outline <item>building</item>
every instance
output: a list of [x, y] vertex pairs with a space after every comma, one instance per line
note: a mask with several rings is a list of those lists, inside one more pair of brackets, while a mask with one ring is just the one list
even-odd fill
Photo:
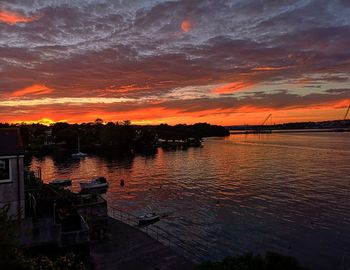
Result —
[[24, 148], [19, 129], [15, 128], [0, 128], [0, 208], [9, 204], [9, 209], [8, 214], [10, 218], [16, 218], [18, 217], [22, 219], [20, 231], [18, 238], [18, 247], [22, 249], [29, 250], [42, 254], [45, 252], [73, 252], [89, 258], [89, 229], [88, 225], [72, 204], [69, 196], [64, 195], [67, 194], [46, 184], [41, 181], [41, 176], [37, 177], [34, 173], [26, 171], [24, 167]]
[[9, 215], [18, 216], [22, 218], [24, 217], [25, 202], [24, 185], [24, 166], [23, 162], [24, 156], [24, 152], [23, 145], [19, 129], [15, 128], [1, 128], [0, 131], [0, 206], [9, 205]]

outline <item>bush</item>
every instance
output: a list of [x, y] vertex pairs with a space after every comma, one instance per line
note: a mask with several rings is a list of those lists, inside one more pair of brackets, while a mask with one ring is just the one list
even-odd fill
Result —
[[71, 253], [55, 258], [50, 258], [46, 256], [25, 256], [18, 250], [16, 240], [18, 236], [20, 228], [20, 221], [17, 216], [13, 216], [9, 215], [9, 205], [4, 205], [0, 210], [0, 269], [23, 270], [82, 270], [87, 269], [85, 265], [77, 260], [75, 255]]

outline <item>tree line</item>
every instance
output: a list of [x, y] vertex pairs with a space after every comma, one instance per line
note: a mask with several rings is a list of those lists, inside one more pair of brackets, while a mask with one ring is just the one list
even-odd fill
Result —
[[200, 139], [204, 137], [219, 136], [225, 136], [229, 135], [229, 131], [224, 127], [216, 125], [211, 125], [207, 123], [197, 123], [192, 125], [180, 124], [172, 126], [167, 124], [141, 126], [139, 125], [132, 125], [130, 121], [103, 123], [102, 119], [96, 119], [96, 121], [91, 123], [71, 124], [64, 122], [60, 122], [47, 126], [40, 124], [18, 124], [14, 125], [6, 124], [0, 124], [0, 127], [11, 127], [16, 126], [20, 128], [26, 150], [40, 150], [56, 147], [64, 148], [73, 150], [77, 148], [78, 138], [80, 142], [81, 150], [88, 151], [104, 151], [117, 150], [120, 152], [141, 151], [147, 151], [156, 147], [159, 139], [166, 140], [185, 140], [191, 138]]

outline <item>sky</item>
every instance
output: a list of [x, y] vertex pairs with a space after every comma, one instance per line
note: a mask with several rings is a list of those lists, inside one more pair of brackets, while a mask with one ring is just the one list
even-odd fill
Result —
[[182, 0], [178, 1], [150, 0], [0, 0], [0, 122], [40, 121], [47, 123], [62, 121], [73, 123], [90, 122], [100, 118], [107, 122], [129, 120], [136, 124], [168, 124], [205, 122], [223, 125], [259, 124], [271, 113], [270, 124], [289, 122], [343, 119], [350, 100], [350, 0]]

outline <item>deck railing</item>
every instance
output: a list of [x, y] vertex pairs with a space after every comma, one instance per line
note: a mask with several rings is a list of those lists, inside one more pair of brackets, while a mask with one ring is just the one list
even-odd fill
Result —
[[108, 215], [112, 218], [122, 222], [142, 231], [147, 234], [154, 239], [158, 241], [164, 245], [170, 248], [187, 258], [195, 262], [200, 262], [204, 257], [207, 253], [207, 247], [197, 241], [191, 240], [191, 245], [195, 246], [195, 250], [188, 248], [188, 244], [184, 240], [177, 236], [173, 234], [154, 224], [147, 226], [139, 226], [139, 218], [136, 216], [111, 206], [108, 206]]

